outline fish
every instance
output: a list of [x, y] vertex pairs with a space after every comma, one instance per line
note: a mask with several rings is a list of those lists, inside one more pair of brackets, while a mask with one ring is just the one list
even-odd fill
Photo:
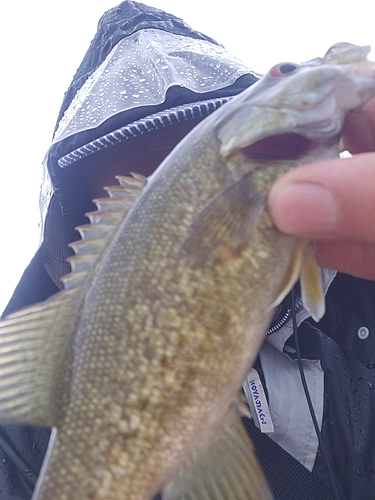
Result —
[[160, 491], [164, 500], [203, 499], [271, 500], [272, 496], [241, 421], [243, 406], [238, 395], [243, 380], [253, 364], [276, 308], [300, 278], [304, 306], [317, 321], [324, 313], [324, 300], [320, 276], [311, 243], [277, 231], [267, 210], [267, 196], [275, 180], [292, 168], [318, 159], [336, 157], [346, 115], [375, 96], [375, 64], [367, 57], [371, 49], [342, 42], [331, 47], [324, 57], [298, 64], [287, 62], [275, 65], [263, 78], [202, 121], [177, 146], [149, 178], [117, 176], [118, 185], [106, 188], [109, 197], [96, 200], [97, 210], [88, 214], [90, 223], [78, 228], [82, 240], [71, 244], [75, 254], [69, 260], [73, 271], [63, 278], [64, 290], [45, 301], [13, 313], [0, 322], [0, 423], [53, 427], [48, 450], [32, 500], [150, 500]]

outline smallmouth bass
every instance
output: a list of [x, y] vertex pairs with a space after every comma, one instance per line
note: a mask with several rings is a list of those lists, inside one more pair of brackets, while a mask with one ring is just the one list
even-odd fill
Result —
[[71, 245], [77, 254], [71, 258], [72, 273], [64, 278], [65, 290], [45, 302], [14, 313], [0, 323], [0, 422], [54, 426], [50, 447], [33, 500], [85, 500], [113, 499], [150, 500], [160, 490], [165, 500], [216, 498], [226, 499], [265, 500], [272, 497], [256, 462], [237, 410], [237, 392], [257, 354], [276, 305], [280, 303], [300, 277], [304, 305], [316, 320], [324, 314], [324, 301], [313, 252], [307, 243], [278, 232], [266, 211], [267, 193], [278, 176], [302, 163], [337, 156], [345, 115], [375, 96], [375, 65], [367, 59], [369, 48], [336, 43], [325, 56], [300, 65], [285, 63], [277, 65], [260, 81], [207, 118], [180, 143], [148, 180], [136, 175], [132, 179], [119, 177], [119, 186], [108, 188], [110, 198], [97, 201], [98, 211], [89, 214], [91, 224], [80, 228], [82, 240]]

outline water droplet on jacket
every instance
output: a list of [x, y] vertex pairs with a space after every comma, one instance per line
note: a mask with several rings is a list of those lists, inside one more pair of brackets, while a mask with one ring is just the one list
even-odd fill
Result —
[[3, 464], [7, 463], [7, 460], [3, 458], [2, 461], [2, 463], [5, 463]]
[[363, 377], [359, 377], [358, 380], [360, 382], [364, 381], [363, 380]]
[[358, 394], [359, 390], [357, 389], [356, 389], [351, 393], [355, 395], [356, 394]]
[[360, 469], [356, 469], [356, 472], [358, 476], [362, 476], [362, 471], [361, 473]]
[[369, 389], [373, 389], [374, 385], [370, 382], [369, 381], [367, 385]]

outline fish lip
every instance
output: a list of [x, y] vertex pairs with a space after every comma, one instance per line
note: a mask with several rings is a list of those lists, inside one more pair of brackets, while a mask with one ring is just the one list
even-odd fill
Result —
[[282, 132], [284, 133], [275, 134], [265, 137], [245, 147], [239, 149], [240, 152], [247, 158], [251, 160], [260, 161], [285, 160], [297, 160], [302, 156], [308, 153], [316, 144], [314, 141], [294, 132]]

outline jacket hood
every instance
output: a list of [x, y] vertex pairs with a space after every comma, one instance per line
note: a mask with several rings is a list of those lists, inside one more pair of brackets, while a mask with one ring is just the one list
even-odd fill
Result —
[[[41, 245], [34, 259], [38, 259], [38, 269], [44, 268], [57, 289], [63, 287], [59, 278], [71, 270], [65, 259], [71, 254], [68, 243], [79, 238], [75, 226], [87, 223], [84, 213], [96, 209], [91, 200], [99, 195], [91, 189], [94, 184], [101, 187], [114, 183], [113, 176], [135, 171], [144, 175], [150, 175], [178, 142], [203, 118], [256, 81], [260, 76], [251, 71], [213, 39], [191, 28], [182, 20], [161, 10], [128, 0], [105, 13], [99, 21], [97, 32], [65, 95], [58, 116], [53, 139], [44, 161], [45, 172], [40, 201], [42, 223]], [[18, 287], [26, 298], [23, 278]], [[42, 290], [36, 300], [47, 298]], [[104, 176], [109, 169], [113, 177]], [[12, 306], [5, 311], [10, 312], [16, 308]], [[21, 306], [26, 305], [23, 297]], [[33, 274], [28, 268], [29, 277]]]
[[156, 8], [151, 7], [131, 0], [127, 0], [122, 2], [117, 6], [105, 12], [98, 22], [97, 32], [72, 80], [72, 81], [64, 97], [57, 119], [55, 131], [58, 127], [61, 119], [79, 90], [87, 80], [104, 61], [119, 41], [131, 35], [140, 30], [153, 28], [177, 35], [187, 36], [192, 39], [203, 40], [215, 45], [220, 46], [220, 44], [211, 38], [193, 29], [181, 19]]
[[[41, 194], [44, 260], [48, 272], [58, 287], [61, 275], [69, 271], [69, 266], [65, 263], [67, 243], [78, 237], [73, 228], [86, 222], [83, 214], [92, 209], [93, 192], [88, 189], [94, 177], [103, 178], [91, 167], [84, 168], [85, 162], [98, 163], [102, 151], [115, 164], [114, 153], [120, 144], [145, 134], [183, 122], [190, 122], [190, 128], [218, 107], [256, 81], [258, 77], [214, 40], [192, 29], [181, 19], [157, 9], [132, 1], [126, 1], [107, 12], [100, 19], [97, 32], [65, 96], [60, 110], [52, 144], [48, 151], [44, 161], [46, 173]], [[187, 125], [182, 136], [168, 137], [171, 150], [190, 129]], [[156, 156], [149, 165], [152, 170], [165, 158]], [[147, 167], [145, 172], [137, 170], [141, 174], [151, 174]], [[161, 135], [159, 144], [165, 139]]]

